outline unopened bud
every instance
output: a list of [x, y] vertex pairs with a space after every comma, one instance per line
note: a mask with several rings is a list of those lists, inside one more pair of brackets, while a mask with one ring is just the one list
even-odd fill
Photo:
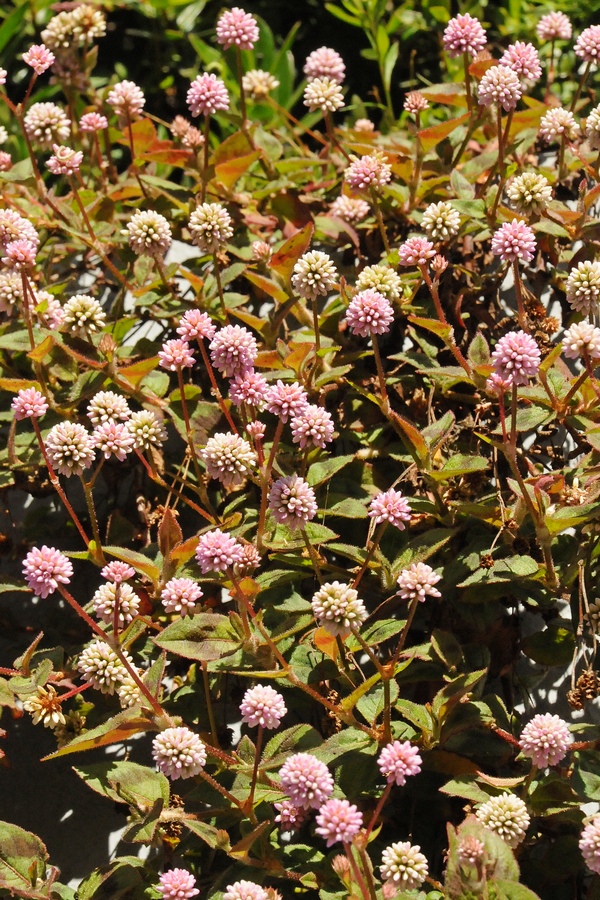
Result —
[[118, 346], [113, 336], [107, 333], [102, 336], [99, 342], [98, 347], [100, 353], [108, 359], [112, 358]]
[[440, 254], [437, 254], [432, 261], [431, 266], [435, 276], [439, 276], [447, 269], [448, 265], [448, 260]]

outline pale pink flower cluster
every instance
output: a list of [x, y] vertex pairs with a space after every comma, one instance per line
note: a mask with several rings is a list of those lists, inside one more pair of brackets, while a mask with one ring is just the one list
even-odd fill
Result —
[[301, 449], [311, 446], [325, 448], [327, 444], [333, 440], [334, 426], [331, 415], [328, 411], [316, 405], [309, 404], [297, 415], [291, 420], [292, 442], [299, 444]]
[[336, 581], [329, 583], [324, 583], [313, 596], [311, 603], [313, 613], [319, 625], [331, 634], [343, 638], [347, 638], [353, 629], [358, 629], [366, 619], [368, 614], [363, 602], [358, 596], [357, 591], [349, 585]]
[[189, 900], [199, 894], [194, 876], [185, 869], [175, 868], [166, 872], [159, 876], [159, 883], [155, 888], [162, 896], [163, 900]]
[[407, 240], [401, 244], [398, 250], [400, 265], [409, 267], [426, 265], [429, 260], [436, 256], [436, 252], [433, 243], [420, 236], [415, 236]]
[[48, 408], [48, 404], [43, 395], [35, 388], [27, 388], [19, 391], [17, 395], [13, 400], [11, 404], [16, 420], [22, 420], [26, 418], [37, 419], [44, 415]]
[[234, 7], [230, 10], [226, 10], [219, 19], [216, 28], [216, 35], [217, 41], [226, 50], [233, 46], [237, 47], [241, 50], [252, 50], [259, 37], [259, 30], [256, 19], [250, 14], [238, 7]]
[[572, 140], [576, 139], [580, 133], [580, 128], [574, 118], [573, 113], [569, 110], [561, 108], [554, 108], [547, 111], [542, 118], [540, 122], [540, 136], [548, 143], [565, 138]]
[[343, 82], [345, 75], [345, 65], [340, 55], [333, 49], [324, 46], [311, 52], [307, 58], [304, 66], [303, 71], [309, 80], [324, 77], [329, 78], [340, 84]]
[[290, 800], [284, 800], [273, 804], [278, 811], [278, 813], [275, 818], [275, 822], [279, 823], [282, 831], [296, 831], [304, 824], [308, 817], [308, 810], [303, 808], [298, 808], [292, 804]]
[[573, 359], [577, 359], [587, 353], [590, 359], [600, 359], [600, 329], [587, 321], [583, 320], [570, 326], [564, 333], [562, 344], [565, 357]]
[[38, 76], [44, 73], [55, 61], [55, 55], [43, 44], [38, 45], [32, 45], [27, 52], [22, 55], [23, 61], [32, 68]]
[[223, 895], [223, 900], [269, 900], [269, 896], [266, 890], [256, 883], [244, 880], [240, 880], [228, 886]]
[[365, 155], [359, 158], [354, 156], [350, 157], [351, 162], [344, 174], [345, 181], [355, 190], [361, 190], [382, 187], [390, 181], [392, 176], [391, 165], [386, 162], [383, 155], [380, 151], [376, 151], [371, 154]]
[[534, 233], [528, 225], [515, 217], [511, 222], [506, 222], [494, 233], [491, 244], [492, 252], [506, 262], [520, 259], [528, 264], [533, 260], [536, 249], [536, 242]]
[[326, 840], [326, 846], [330, 847], [336, 842], [350, 843], [352, 839], [361, 829], [363, 822], [363, 816], [354, 804], [350, 804], [348, 800], [331, 798], [322, 805], [316, 819], [317, 827], [314, 831]]
[[29, 587], [38, 597], [45, 598], [56, 591], [60, 584], [69, 584], [73, 574], [73, 567], [71, 561], [64, 555], [54, 548], [44, 545], [40, 548], [34, 548], [26, 556], [23, 565], [23, 571], [24, 577]]
[[242, 546], [236, 539], [217, 528], [200, 536], [195, 555], [201, 569], [202, 573], [225, 571], [242, 560]]
[[217, 112], [229, 110], [229, 95], [224, 82], [212, 73], [205, 73], [196, 77], [187, 92], [187, 101], [191, 114], [195, 116], [204, 115], [213, 115]]
[[103, 115], [96, 112], [91, 112], [82, 115], [79, 121], [79, 126], [81, 131], [87, 133], [94, 133], [103, 130], [108, 127], [108, 119]]
[[591, 871], [600, 874], [600, 816], [597, 816], [585, 826], [582, 832], [579, 844], [580, 849], [586, 864]]
[[412, 600], [416, 598], [421, 602], [425, 601], [426, 596], [439, 597], [443, 596], [435, 586], [441, 579], [440, 575], [436, 574], [430, 566], [421, 562], [411, 564], [409, 568], [402, 571], [398, 577], [397, 581], [399, 589], [398, 593], [401, 598], [407, 600]]
[[344, 100], [342, 91], [338, 82], [331, 78], [327, 77], [318, 77], [309, 81], [305, 89], [303, 100], [304, 104], [311, 112], [318, 109], [324, 114], [334, 112], [344, 106]]
[[569, 40], [572, 35], [572, 26], [570, 20], [563, 12], [556, 11], [543, 15], [540, 19], [536, 27], [537, 35], [541, 41], [553, 41], [557, 39], [564, 40]]
[[245, 440], [236, 434], [226, 433], [219, 433], [211, 437], [199, 455], [204, 462], [209, 476], [218, 480], [225, 486], [233, 486], [241, 484], [252, 471], [257, 462], [257, 457], [250, 444]]
[[482, 77], [478, 87], [478, 100], [480, 105], [489, 106], [493, 103], [500, 105], [506, 111], [514, 110], [523, 92], [519, 78], [514, 68], [504, 65], [496, 65], [487, 70]]
[[115, 584], [119, 584], [132, 578], [135, 576], [135, 569], [126, 563], [117, 560], [113, 560], [101, 569], [101, 575], [105, 580]]
[[320, 808], [325, 801], [332, 795], [334, 783], [333, 779], [326, 765], [311, 754], [302, 752], [290, 756], [283, 765], [279, 773], [283, 791], [288, 795], [293, 805], [297, 808]]
[[108, 624], [113, 624], [118, 591], [119, 606], [118, 621], [121, 628], [132, 621], [138, 613], [140, 604], [140, 598], [127, 583], [120, 584], [107, 582], [97, 589], [92, 598], [92, 602], [95, 614], [103, 621]]
[[428, 876], [428, 865], [426, 857], [420, 851], [420, 845], [412, 845], [408, 842], [398, 842], [392, 844], [383, 851], [382, 855], [381, 876], [383, 880], [394, 888], [395, 892], [413, 890], [419, 887]]
[[268, 729], [274, 729], [278, 727], [281, 719], [286, 715], [287, 709], [283, 697], [269, 685], [257, 685], [245, 692], [240, 708], [243, 722], [253, 727], [258, 726]]
[[152, 755], [160, 771], [172, 780], [192, 778], [204, 768], [207, 759], [205, 746], [198, 736], [185, 726], [169, 727], [158, 734], [153, 743]]
[[542, 70], [538, 53], [534, 46], [530, 43], [526, 43], [521, 41], [517, 41], [506, 49], [500, 61], [501, 65], [510, 67], [521, 78], [531, 81], [537, 81], [541, 76]]
[[527, 385], [529, 380], [537, 374], [541, 360], [540, 349], [532, 336], [521, 330], [516, 332], [510, 332], [499, 340], [492, 354], [492, 361], [496, 373], [507, 385]]
[[292, 475], [279, 478], [273, 484], [268, 496], [269, 507], [276, 521], [293, 529], [303, 528], [307, 522], [313, 519], [317, 512], [317, 504], [313, 489], [305, 480], [297, 475]]
[[231, 382], [229, 396], [233, 403], [239, 407], [245, 402], [257, 409], [261, 410], [264, 406], [266, 393], [268, 389], [268, 383], [262, 375], [252, 369], [234, 377]]
[[533, 764], [539, 768], [544, 768], [558, 764], [566, 755], [573, 740], [567, 723], [557, 715], [549, 714], [539, 714], [534, 716], [522, 731], [519, 742], [522, 752], [532, 759]]
[[401, 742], [397, 740], [388, 744], [382, 749], [378, 761], [378, 766], [383, 776], [387, 779], [388, 783], [395, 783], [399, 786], [403, 786], [406, 782], [406, 777], [418, 774], [421, 770], [422, 760], [417, 748], [412, 745], [410, 741]]
[[308, 398], [305, 390], [296, 382], [287, 384], [278, 379], [275, 385], [271, 385], [268, 390], [266, 397], [266, 407], [268, 411], [278, 417], [281, 421], [285, 423], [291, 418], [295, 418], [303, 414], [308, 407]]
[[61, 474], [66, 476], [81, 475], [85, 469], [90, 467], [95, 457], [95, 440], [84, 427], [78, 423], [68, 421], [59, 423], [52, 428], [45, 439], [46, 450], [52, 466]]
[[330, 207], [330, 215], [340, 218], [349, 223], [362, 221], [369, 215], [370, 207], [368, 203], [360, 198], [354, 198], [342, 194], [334, 200]]
[[138, 118], [145, 104], [145, 97], [140, 87], [130, 80], [125, 80], [113, 86], [107, 96], [107, 103], [112, 106], [118, 116], [123, 119], [133, 120]]
[[404, 110], [410, 114], [415, 115], [419, 114], [429, 108], [429, 103], [426, 97], [419, 91], [412, 91], [407, 93], [404, 100]]
[[600, 25], [591, 25], [582, 32], [578, 38], [575, 45], [575, 54], [586, 62], [597, 63], [600, 56]]
[[174, 372], [182, 369], [185, 367], [191, 367], [195, 364], [195, 359], [192, 351], [188, 343], [182, 339], [170, 339], [164, 343], [158, 354], [161, 367]]
[[212, 363], [224, 376], [229, 377], [243, 374], [252, 369], [258, 353], [258, 345], [252, 333], [244, 327], [236, 325], [227, 325], [216, 332], [210, 344], [210, 352]]
[[394, 311], [387, 298], [374, 289], [367, 289], [358, 293], [351, 301], [346, 311], [345, 320], [353, 333], [362, 337], [369, 337], [375, 334], [383, 334], [387, 333], [394, 318]]
[[370, 502], [368, 516], [374, 519], [376, 524], [380, 524], [384, 522], [388, 522], [400, 530], [405, 530], [405, 523], [410, 522], [411, 518], [411, 509], [408, 501], [404, 496], [401, 491], [397, 491], [392, 488], [385, 492], [380, 493]]
[[197, 309], [193, 309], [185, 312], [180, 321], [177, 332], [184, 340], [189, 342], [195, 339], [199, 341], [203, 339], [212, 340], [216, 333], [216, 327], [213, 323], [209, 315]]
[[161, 601], [166, 613], [170, 614], [177, 613], [182, 616], [194, 614], [196, 603], [202, 598], [203, 593], [198, 584], [191, 579], [183, 577], [170, 579], [165, 585], [161, 593]]
[[127, 423], [108, 421], [99, 425], [94, 429], [93, 438], [96, 446], [103, 454], [106, 460], [114, 455], [120, 462], [124, 460], [128, 454], [132, 452], [135, 444], [135, 439], [129, 429]]
[[449, 21], [443, 35], [444, 48], [450, 57], [454, 58], [466, 53], [474, 56], [486, 46], [487, 40], [486, 33], [478, 19], [468, 14], [458, 15]]

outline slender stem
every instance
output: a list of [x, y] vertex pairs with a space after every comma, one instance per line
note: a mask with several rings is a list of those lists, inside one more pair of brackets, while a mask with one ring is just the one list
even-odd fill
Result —
[[206, 370], [214, 393], [220, 408], [234, 434], [238, 434], [238, 430], [225, 403], [216, 381], [216, 379], [211, 362], [202, 339], [198, 337], [198, 343]]
[[301, 533], [310, 558], [313, 564], [317, 578], [321, 586], [323, 583], [323, 579], [319, 561], [318, 555], [307, 534], [305, 528], [301, 528]]
[[561, 402], [561, 410], [565, 412], [567, 411], [570, 401], [577, 392], [581, 386], [587, 379], [589, 377], [589, 373], [587, 369], [583, 370], [572, 385], [567, 394]]
[[369, 892], [370, 900], [377, 900], [377, 894], [368, 855], [365, 849], [359, 849], [358, 850], [363, 870], [367, 881]]
[[[146, 459], [140, 449], [134, 448], [134, 452], [142, 463], [152, 481], [169, 491], [172, 489], [169, 486], [151, 466]], [[185, 495], [179, 494], [183, 501], [187, 505], [212, 524], [216, 521], [212, 516]]]
[[564, 161], [566, 142], [566, 136], [564, 132], [561, 136], [559, 147], [558, 159], [557, 168], [558, 169], [557, 180], [559, 183], [565, 176], [564, 165]]
[[517, 385], [513, 383], [511, 398], [511, 418], [509, 442], [512, 447], [514, 452], [516, 453], [517, 428], [517, 412], [518, 390]]
[[384, 706], [383, 737], [385, 744], [391, 743], [391, 683], [390, 679], [386, 677], [383, 681], [384, 695]]
[[211, 733], [211, 740], [214, 745], [218, 745], [218, 735], [214, 713], [211, 695], [208, 669], [206, 660], [201, 662], [202, 669], [203, 683], [205, 695], [205, 699]]
[[370, 190], [370, 194], [373, 208], [386, 255], [390, 255], [390, 247], [388, 237], [379, 204], [379, 199], [376, 190], [371, 187]]
[[311, 298], [311, 303], [313, 322], [313, 327], [315, 335], [315, 355], [316, 357], [320, 350], [320, 334], [318, 312], [317, 297]]
[[256, 744], [255, 749], [255, 756], [252, 777], [250, 793], [248, 801], [248, 805], [249, 811], [253, 809], [255, 791], [259, 764], [261, 752], [264, 733], [264, 727], [259, 724]]
[[[198, 774], [226, 799], [235, 806], [244, 812], [244, 803], [235, 797], [225, 788], [203, 769]], [[257, 821], [252, 813], [250, 816], [253, 822]]]
[[465, 80], [465, 87], [467, 103], [467, 106], [470, 112], [473, 106], [473, 101], [471, 85], [471, 78], [469, 70], [469, 54], [465, 51], [463, 54], [463, 61]]
[[360, 634], [360, 633], [356, 628], [352, 628], [352, 633], [379, 673], [383, 676], [386, 674], [386, 669], [380, 662], [375, 655], [372, 650]]
[[515, 291], [518, 307], [518, 317], [520, 326], [526, 331], [529, 331], [523, 296], [523, 290], [519, 266], [518, 260], [516, 258], [512, 263], [515, 289]]
[[376, 334], [372, 332], [372, 342], [373, 350], [378, 376], [380, 388], [380, 391], [384, 407], [389, 409], [389, 400], [387, 392], [385, 374], [383, 368], [381, 357]]
[[218, 291], [221, 307], [226, 324], [229, 322], [228, 312], [225, 303], [218, 259], [216, 251], [213, 254], [214, 273]]
[[548, 103], [550, 95], [550, 90], [554, 80], [555, 68], [555, 39], [552, 37], [551, 43], [549, 65], [547, 75], [547, 82], [544, 102]]
[[260, 552], [262, 548], [262, 540], [264, 532], [268, 499], [269, 484], [278, 446], [283, 432], [284, 422], [280, 419], [278, 422], [272, 444], [267, 464], [261, 477], [261, 499], [257, 530], [257, 548]]
[[204, 203], [205, 201], [207, 185], [207, 178], [209, 162], [210, 144], [210, 115], [205, 115], [204, 140], [203, 164], [202, 169], [201, 192], [200, 202]]
[[454, 332], [446, 317], [440, 302], [437, 282], [432, 280], [425, 264], [419, 266], [422, 276], [425, 281], [431, 295], [439, 321], [450, 328], [450, 335], [444, 342], [459, 364], [471, 378], [472, 374], [471, 367], [460, 350], [457, 346], [454, 337]]
[[397, 664], [409, 633], [419, 602], [419, 597], [417, 594], [412, 600], [409, 609], [406, 623], [402, 632], [392, 660], [389, 666], [393, 676]]
[[364, 878], [354, 858], [351, 845], [347, 843], [343, 843], [345, 853], [350, 863], [354, 877], [362, 893], [364, 900], [372, 900], [371, 895]]
[[386, 521], [382, 522], [371, 543], [367, 551], [367, 554], [361, 568], [352, 583], [352, 587], [356, 589], [365, 573], [372, 558], [382, 538], [388, 523]]
[[325, 113], [325, 119], [327, 134], [330, 141], [342, 154], [349, 163], [351, 160], [350, 155], [340, 143], [335, 134], [331, 113], [327, 110]]
[[51, 483], [61, 499], [87, 548], [90, 544], [90, 540], [85, 531], [78, 517], [66, 496], [64, 491], [49, 459], [37, 419], [32, 418], [32, 424], [47, 468]]
[[96, 554], [99, 559], [103, 559], [103, 553], [97, 516], [93, 499], [92, 490], [90, 484], [86, 482], [82, 475], [80, 477], [81, 483], [83, 488], [91, 524], [94, 541], [96, 545]]
[[240, 91], [240, 107], [242, 122], [242, 130], [245, 131], [247, 119], [247, 114], [245, 93], [243, 85], [243, 67], [240, 47], [236, 45], [235, 49], [236, 53], [237, 72]]
[[504, 145], [502, 125], [502, 107], [500, 103], [497, 104], [497, 126], [498, 152], [497, 165], [499, 173], [499, 182], [496, 195], [491, 213], [491, 218], [495, 221], [498, 206], [503, 192], [504, 182]]
[[189, 451], [199, 484], [202, 478], [202, 473], [199, 466], [196, 454], [193, 436], [185, 392], [182, 370], [181, 366], [177, 366], [177, 371], [178, 381], [180, 393], [184, 420]]
[[588, 61], [583, 72], [576, 92], [571, 103], [570, 107], [570, 111], [574, 112], [577, 104], [579, 100], [583, 87], [587, 79], [592, 63], [591, 61]]

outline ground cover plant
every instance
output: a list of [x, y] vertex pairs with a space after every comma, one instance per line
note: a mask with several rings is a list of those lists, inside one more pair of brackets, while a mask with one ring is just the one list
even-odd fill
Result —
[[[129, 853], [112, 858], [74, 889], [65, 884], [39, 836], [8, 820], [0, 824], [0, 896], [40, 898], [214, 898], [218, 900], [452, 898], [600, 897], [600, 760], [597, 752], [599, 504], [600, 107], [595, 102], [600, 24], [575, 31], [564, 12], [536, 9], [524, 40], [491, 37], [478, 17], [437, 7], [440, 83], [423, 83], [395, 107], [402, 18], [380, 0], [344, 0], [329, 10], [363, 35], [376, 82], [367, 97], [345, 93], [345, 62], [333, 47], [318, 46], [295, 68], [292, 38], [276, 38], [267, 22], [236, 6], [222, 10], [193, 35], [194, 68], [161, 86], [178, 114], [169, 122], [153, 110], [156, 91], [95, 68], [113, 10], [84, 3], [42, 13], [35, 40], [1, 69], [0, 360], [3, 597], [45, 623], [24, 639], [8, 612], [0, 665], [4, 778], [10, 779], [11, 730], [24, 715], [53, 739], [32, 783], [60, 756], [73, 760], [70, 778], [126, 812]], [[190, 33], [205, 4], [180, 8]], [[557, 685], [552, 697], [537, 690], [542, 678]]]

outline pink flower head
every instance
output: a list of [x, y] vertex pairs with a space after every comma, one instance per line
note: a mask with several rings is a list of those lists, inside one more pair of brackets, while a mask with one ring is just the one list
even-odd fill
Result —
[[286, 384], [279, 379], [276, 384], [269, 387], [266, 397], [266, 407], [269, 412], [275, 415], [285, 423], [290, 419], [302, 414], [308, 408], [308, 398], [305, 390], [296, 382]]
[[180, 778], [185, 779], [195, 776], [203, 769], [206, 763], [206, 749], [201, 739], [186, 726], [168, 728], [158, 734], [153, 741], [153, 750], [152, 754], [159, 770], [169, 778], [175, 780]]
[[478, 85], [478, 100], [479, 104], [487, 107], [494, 103], [502, 106], [505, 111], [514, 110], [523, 93], [519, 78], [515, 70], [507, 65], [498, 65], [490, 68], [485, 72]]
[[321, 407], [314, 405], [308, 405], [301, 413], [293, 418], [291, 422], [292, 440], [303, 449], [310, 445], [324, 449], [327, 443], [333, 441], [334, 427], [331, 414]]
[[582, 59], [587, 62], [597, 63], [600, 56], [600, 25], [592, 25], [585, 29], [578, 38], [575, 45], [575, 54]]
[[38, 45], [32, 45], [29, 49], [22, 57], [24, 62], [32, 68], [38, 76], [44, 73], [55, 61], [55, 55], [43, 44]]
[[245, 372], [252, 368], [258, 352], [258, 346], [252, 333], [242, 326], [234, 325], [228, 325], [218, 331], [212, 340], [210, 346], [211, 358], [214, 366], [228, 378]]
[[282, 788], [296, 808], [320, 808], [325, 801], [332, 795], [334, 783], [333, 779], [325, 764], [309, 753], [297, 753], [288, 758], [280, 770], [280, 775]]
[[57, 175], [72, 175], [79, 171], [83, 158], [83, 152], [74, 150], [68, 147], [53, 144], [53, 154], [48, 160], [47, 167], [52, 174]]
[[424, 602], [426, 596], [441, 597], [441, 593], [433, 586], [441, 580], [441, 576], [435, 573], [433, 569], [428, 565], [421, 562], [411, 564], [409, 568], [402, 571], [398, 577], [397, 581], [399, 589], [398, 594], [402, 599], [411, 600], [417, 597], [420, 602]]
[[117, 560], [112, 561], [102, 568], [101, 575], [106, 581], [116, 584], [120, 584], [134, 577], [135, 575], [135, 569], [126, 563]]
[[[329, 211], [332, 216], [338, 217], [348, 222], [356, 222], [361, 221], [369, 215], [370, 209], [370, 205], [364, 199], [351, 197], [343, 194], [335, 199], [331, 205]], [[256, 246], [256, 241], [253, 247], [253, 251]]]
[[37, 419], [44, 415], [48, 408], [48, 404], [42, 394], [35, 388], [21, 389], [13, 400], [11, 404], [16, 420], [21, 420], [27, 418]]
[[0, 209], [0, 246], [5, 247], [12, 242], [24, 240], [29, 242], [37, 247], [39, 244], [39, 237], [36, 230], [30, 221], [11, 209]]
[[360, 157], [350, 157], [351, 162], [344, 174], [345, 181], [355, 190], [360, 190], [381, 187], [388, 183], [392, 176], [391, 165], [386, 162], [383, 155], [379, 150], [374, 153]]
[[411, 518], [411, 509], [408, 501], [401, 492], [390, 488], [387, 492], [383, 492], [377, 495], [370, 503], [368, 515], [375, 520], [376, 525], [384, 522], [388, 522], [400, 530], [405, 530], [405, 522], [410, 522]]
[[539, 369], [541, 356], [539, 348], [533, 337], [521, 330], [514, 332], [510, 332], [499, 340], [492, 354], [492, 361], [495, 371], [503, 381], [511, 385], [526, 385], [530, 377], [535, 377]]
[[54, 426], [48, 434], [45, 441], [48, 457], [53, 467], [60, 473], [68, 477], [72, 475], [81, 475], [85, 469], [90, 467], [95, 457], [95, 443], [91, 434], [79, 423], [64, 421]]
[[229, 95], [224, 82], [212, 73], [205, 73], [196, 77], [191, 84], [187, 94], [187, 101], [191, 114], [195, 116], [202, 115], [212, 115], [219, 111], [226, 111], [229, 107]]
[[116, 84], [107, 95], [107, 102], [115, 111], [120, 118], [132, 120], [138, 118], [145, 104], [145, 98], [141, 89], [133, 82], [125, 80]]
[[522, 751], [526, 756], [531, 757], [533, 764], [539, 768], [544, 768], [558, 764], [566, 755], [573, 740], [567, 723], [557, 715], [547, 714], [539, 714], [534, 716], [524, 728], [521, 734], [519, 743]]
[[580, 127], [577, 123], [571, 111], [560, 107], [556, 107], [548, 110], [540, 120], [540, 135], [546, 143], [550, 143], [564, 139], [573, 140], [579, 136], [580, 132]]
[[247, 423], [246, 430], [248, 434], [256, 441], [261, 441], [264, 437], [266, 430], [265, 424], [257, 420]]
[[13, 162], [11, 154], [5, 151], [0, 151], [0, 171], [5, 172], [9, 171], [12, 168]]
[[189, 342], [195, 339], [199, 340], [203, 339], [212, 340], [216, 332], [216, 328], [209, 315], [197, 309], [187, 310], [184, 314], [177, 329], [177, 333], [185, 340]]
[[96, 112], [91, 112], [83, 115], [79, 121], [79, 127], [82, 132], [88, 133], [92, 133], [100, 131], [108, 127], [108, 119], [103, 115]]
[[346, 312], [345, 320], [353, 333], [362, 337], [368, 337], [374, 334], [383, 334], [388, 332], [394, 317], [393, 309], [387, 298], [377, 291], [372, 289], [366, 289], [357, 294], [350, 303]]
[[252, 727], [259, 726], [269, 729], [274, 729], [278, 727], [282, 718], [288, 712], [282, 696], [270, 686], [257, 685], [245, 692], [240, 708], [242, 716], [242, 721]]
[[156, 886], [156, 890], [162, 894], [163, 900], [189, 900], [199, 894], [199, 890], [195, 887], [196, 883], [194, 876], [185, 869], [176, 868], [166, 872], [159, 876], [159, 885]]
[[8, 74], [6, 70], [4, 68], [0, 68], [0, 85], [4, 85], [6, 82]]
[[223, 46], [224, 50], [228, 50], [231, 46], [235, 46], [242, 50], [252, 50], [259, 37], [259, 30], [256, 19], [250, 14], [238, 7], [234, 7], [230, 10], [226, 10], [220, 17], [216, 27], [216, 34], [217, 42]]
[[171, 371], [176, 371], [185, 367], [192, 367], [196, 361], [188, 343], [181, 339], [171, 339], [164, 343], [158, 355], [162, 367]]
[[210, 477], [218, 480], [227, 486], [241, 484], [248, 476], [257, 462], [257, 458], [250, 444], [238, 435], [230, 433], [218, 433], [209, 439], [199, 455], [204, 462]]
[[444, 48], [451, 58], [458, 57], [465, 53], [475, 56], [486, 46], [487, 40], [486, 33], [479, 20], [468, 14], [458, 15], [449, 21], [443, 35]]
[[132, 452], [135, 442], [134, 436], [126, 423], [111, 421], [107, 421], [97, 426], [94, 430], [93, 435], [95, 442], [95, 446], [100, 449], [106, 460], [114, 455], [119, 461], [123, 461], [128, 454]]
[[412, 745], [410, 741], [401, 742], [397, 740], [388, 744], [382, 749], [378, 761], [378, 765], [382, 775], [387, 779], [388, 783], [395, 783], [400, 786], [405, 785], [407, 776], [417, 775], [421, 770], [422, 761], [417, 748]]
[[288, 799], [274, 804], [275, 808], [279, 811], [275, 818], [275, 822], [279, 823], [282, 831], [294, 831], [299, 830], [308, 818], [308, 811], [303, 808], [297, 808]]
[[5, 246], [4, 250], [5, 256], [2, 257], [2, 262], [9, 268], [19, 271], [33, 267], [36, 259], [37, 245], [28, 240], [20, 240], [12, 241]]
[[198, 584], [191, 579], [183, 577], [172, 579], [166, 583], [161, 593], [161, 600], [166, 613], [177, 613], [183, 616], [193, 614], [197, 602], [204, 595]]
[[521, 220], [515, 218], [510, 222], [504, 223], [493, 235], [491, 246], [492, 252], [506, 262], [510, 262], [520, 259], [527, 263], [533, 260], [536, 249], [536, 242], [534, 233], [530, 227]]
[[203, 574], [210, 572], [219, 572], [224, 571], [242, 560], [242, 546], [235, 538], [219, 529], [215, 529], [200, 536], [196, 552], [196, 558]]
[[590, 359], [600, 359], [600, 329], [587, 321], [583, 320], [570, 326], [564, 333], [562, 344], [565, 357], [575, 359], [585, 355], [587, 353]]
[[45, 598], [56, 591], [59, 584], [68, 584], [73, 575], [73, 567], [71, 561], [64, 555], [57, 550], [44, 545], [40, 548], [34, 548], [26, 556], [23, 565], [23, 573], [29, 587], [38, 597]]
[[244, 880], [240, 880], [228, 886], [223, 896], [223, 900], [268, 900], [269, 895], [266, 890], [256, 883]]
[[333, 49], [323, 46], [311, 52], [306, 59], [303, 71], [309, 81], [316, 78], [329, 78], [340, 84], [344, 81], [346, 68], [341, 56]]
[[357, 807], [345, 799], [331, 798], [322, 805], [316, 819], [317, 824], [316, 833], [325, 838], [327, 848], [338, 842], [350, 843], [352, 839], [361, 829], [363, 822], [363, 818]]
[[265, 377], [251, 369], [234, 377], [231, 382], [229, 396], [233, 403], [239, 407], [244, 402], [249, 404], [257, 409], [262, 409], [264, 405], [266, 393], [268, 389], [268, 384]]
[[501, 65], [511, 68], [519, 77], [532, 81], [536, 81], [541, 77], [542, 71], [538, 53], [534, 46], [530, 43], [518, 41], [509, 46], [504, 53], [500, 61]]
[[409, 239], [400, 245], [399, 250], [399, 263], [403, 266], [421, 266], [426, 265], [428, 260], [433, 258], [436, 254], [433, 243], [421, 236], [417, 236]]
[[600, 874], [600, 816], [597, 816], [586, 825], [582, 832], [579, 844], [580, 849], [586, 864], [591, 871]]
[[541, 17], [536, 28], [537, 34], [540, 40], [545, 41], [552, 41], [557, 39], [564, 40], [569, 40], [572, 35], [572, 26], [568, 17], [562, 12], [551, 12]]
[[470, 865], [474, 866], [483, 860], [485, 853], [485, 846], [483, 842], [471, 835], [467, 835], [459, 843], [457, 849], [457, 855], [461, 863], [465, 865]]
[[415, 115], [419, 114], [429, 108], [429, 103], [425, 96], [419, 91], [411, 91], [406, 94], [404, 101], [404, 110], [410, 114]]
[[274, 483], [269, 494], [269, 507], [276, 521], [293, 529], [303, 528], [307, 522], [313, 519], [317, 512], [317, 504], [313, 489], [304, 479], [296, 475], [278, 478]]

